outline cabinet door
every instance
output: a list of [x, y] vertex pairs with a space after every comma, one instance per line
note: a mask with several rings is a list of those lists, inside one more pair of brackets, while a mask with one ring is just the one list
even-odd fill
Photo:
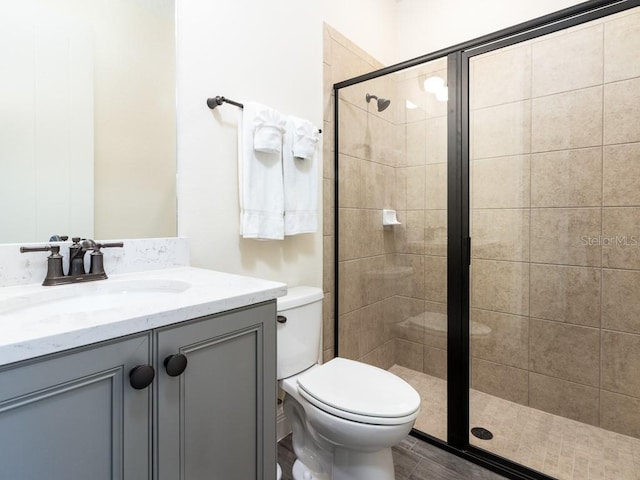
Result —
[[149, 364], [151, 356], [150, 335], [142, 335], [50, 356], [36, 361], [23, 362], [0, 369], [0, 478], [10, 480], [150, 480], [151, 464], [150, 422], [152, 389], [134, 390], [129, 384], [129, 370], [140, 364]]
[[[158, 398], [156, 416], [158, 423], [156, 434], [157, 480], [271, 480], [275, 478], [276, 436], [275, 432], [276, 392], [275, 321], [276, 312], [275, 301], [193, 321], [157, 332], [157, 350], [158, 380], [156, 385]], [[188, 364], [183, 374], [171, 378], [162, 365], [167, 356], [179, 353], [186, 355]]]

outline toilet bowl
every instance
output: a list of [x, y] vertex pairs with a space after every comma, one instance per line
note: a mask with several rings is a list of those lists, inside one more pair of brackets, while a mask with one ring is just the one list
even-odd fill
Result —
[[293, 449], [297, 458], [293, 470], [294, 480], [394, 480], [394, 472], [391, 447], [399, 443], [411, 430], [420, 409], [420, 398], [417, 392], [405, 381], [385, 370], [359, 362], [342, 358], [335, 358], [322, 365], [317, 363], [322, 317], [322, 291], [309, 287], [296, 287], [289, 289], [289, 295], [278, 300], [278, 375], [280, 386], [285, 391], [284, 412], [293, 430]]
[[[293, 448], [298, 458], [305, 468], [298, 467], [303, 474], [297, 480], [311, 478], [315, 480], [390, 480], [394, 478], [391, 447], [399, 443], [410, 431], [419, 412], [420, 398], [408, 384], [385, 370], [342, 358], [336, 358], [320, 366], [314, 366], [302, 373], [281, 381], [281, 386], [286, 393], [284, 411], [293, 427]], [[296, 422], [300, 428], [296, 432]]]

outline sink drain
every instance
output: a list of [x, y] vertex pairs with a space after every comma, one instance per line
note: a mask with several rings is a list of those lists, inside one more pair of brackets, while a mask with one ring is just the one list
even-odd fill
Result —
[[482, 427], [475, 427], [471, 429], [472, 436], [473, 435], [482, 440], [491, 440], [493, 437], [493, 435], [489, 430]]

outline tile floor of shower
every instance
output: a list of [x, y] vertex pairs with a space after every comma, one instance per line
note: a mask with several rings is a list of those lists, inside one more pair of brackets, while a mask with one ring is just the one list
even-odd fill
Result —
[[[481, 426], [490, 430], [494, 436], [492, 440], [481, 440], [471, 436], [471, 444], [562, 480], [640, 480], [640, 440], [511, 402], [471, 389], [470, 396], [471, 409], [470, 414], [471, 426]], [[402, 366], [394, 365], [389, 370], [409, 382], [421, 395], [422, 409], [414, 428], [441, 439], [446, 439], [446, 381]]]

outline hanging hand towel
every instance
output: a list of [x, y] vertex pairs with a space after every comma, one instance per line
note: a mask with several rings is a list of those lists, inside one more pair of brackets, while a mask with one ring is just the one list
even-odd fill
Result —
[[284, 192], [285, 211], [284, 216], [284, 227], [285, 235], [292, 235], [316, 232], [318, 228], [317, 224], [318, 188], [318, 162], [315, 154], [315, 148], [309, 157], [297, 159], [294, 155], [294, 146], [296, 131], [296, 125], [304, 121], [293, 117], [289, 117], [284, 138], [283, 157]]
[[308, 159], [313, 158], [319, 138], [319, 133], [318, 128], [313, 125], [310, 121], [293, 117], [290, 117], [294, 127], [293, 144], [293, 154], [295, 158]]
[[255, 119], [267, 107], [251, 102], [245, 102], [238, 131], [239, 186], [240, 200], [240, 234], [245, 238], [269, 240], [280, 240], [284, 238], [284, 200], [282, 158], [281, 153], [267, 153], [254, 150], [254, 140], [256, 128]]
[[285, 117], [275, 110], [270, 108], [261, 106], [256, 112], [254, 119], [255, 130], [254, 135], [254, 149], [258, 152], [280, 154], [282, 149], [283, 137], [287, 122]]

